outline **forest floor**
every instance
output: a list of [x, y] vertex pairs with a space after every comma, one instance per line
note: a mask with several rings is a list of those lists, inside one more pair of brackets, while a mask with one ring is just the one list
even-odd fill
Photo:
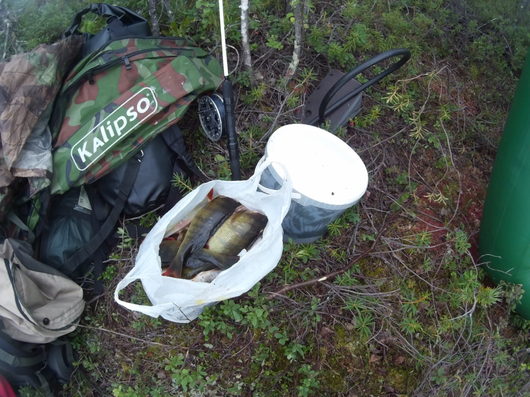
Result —
[[[251, 5], [250, 39], [253, 59], [253, 78], [240, 64], [234, 73], [236, 113], [244, 178], [249, 177], [264, 151], [267, 134], [283, 125], [300, 122], [304, 103], [330, 68], [347, 71], [372, 56], [392, 48], [409, 48], [413, 54], [408, 64], [363, 93], [361, 112], [336, 134], [358, 152], [369, 172], [369, 186], [361, 202], [329, 225], [327, 234], [313, 244], [286, 243], [280, 264], [246, 295], [208, 307], [196, 321], [180, 325], [128, 311], [114, 303], [115, 284], [132, 268], [140, 241], [122, 233], [120, 243], [106, 265], [104, 295], [89, 305], [78, 329], [71, 336], [79, 359], [71, 382], [63, 388], [64, 396], [164, 397], [168, 396], [530, 396], [529, 323], [511, 312], [521, 292], [511, 285], [494, 286], [486, 277], [478, 250], [480, 220], [494, 158], [530, 40], [527, 29], [530, 16], [525, 1], [430, 1], [307, 2], [302, 58], [295, 76], [288, 81], [283, 77], [292, 56], [293, 14], [288, 3], [260, 0]], [[158, 1], [160, 24], [163, 34], [192, 36], [199, 45], [213, 50], [219, 39], [206, 32], [217, 29], [215, 4], [199, 0], [172, 14]], [[202, 170], [211, 178], [230, 179], [225, 142], [211, 143], [201, 134], [194, 107], [182, 123], [190, 149]], [[240, 41], [237, 3], [227, 7], [228, 42], [239, 49]], [[139, 282], [123, 295], [132, 302], [148, 304]], [[118, 2], [147, 15], [146, 6], [130, 0]], [[144, 221], [152, 225], [157, 218], [149, 214]], [[232, 52], [231, 64], [238, 63]]]

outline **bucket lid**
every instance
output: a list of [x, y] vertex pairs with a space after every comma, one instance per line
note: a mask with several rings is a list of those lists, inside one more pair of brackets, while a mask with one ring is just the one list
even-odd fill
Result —
[[273, 162], [271, 166], [280, 177], [284, 177], [284, 166], [293, 182], [293, 189], [310, 199], [327, 204], [340, 206], [356, 203], [365, 193], [368, 183], [368, 174], [364, 163], [354, 150], [339, 138], [325, 130], [313, 126], [302, 124], [290, 124], [280, 128], [271, 135], [266, 146], [266, 157]]

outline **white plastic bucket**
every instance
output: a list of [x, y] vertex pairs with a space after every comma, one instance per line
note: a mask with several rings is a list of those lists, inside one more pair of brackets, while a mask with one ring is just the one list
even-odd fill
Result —
[[293, 185], [293, 193], [290, 209], [282, 224], [285, 237], [299, 243], [314, 242], [326, 232], [328, 224], [340, 216], [345, 210], [358, 202], [367, 190], [368, 174], [364, 163], [354, 150], [339, 138], [325, 130], [305, 124], [291, 124], [282, 127], [275, 131], [268, 140], [262, 161], [269, 160], [273, 162], [262, 175], [261, 184], [268, 188], [277, 189], [284, 178], [284, 172], [288, 173]]

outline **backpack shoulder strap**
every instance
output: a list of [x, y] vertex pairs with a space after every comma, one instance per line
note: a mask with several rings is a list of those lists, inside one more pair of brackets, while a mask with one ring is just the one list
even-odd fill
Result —
[[42, 388], [49, 389], [48, 381], [40, 373], [45, 366], [46, 354], [45, 350], [42, 345], [18, 341], [13, 339], [5, 333], [0, 331], [0, 373], [15, 387], [27, 385], [37, 388]]
[[55, 379], [60, 383], [64, 384], [68, 382], [74, 369], [74, 356], [71, 343], [65, 341], [59, 340], [46, 344], [38, 344], [18, 341], [12, 338], [8, 335], [0, 331], [0, 373], [15, 387], [28, 385], [43, 391], [50, 391], [51, 384]]
[[[179, 127], [175, 124], [165, 130], [161, 135], [167, 146], [176, 154], [177, 160], [174, 164], [173, 173], [182, 175], [186, 174], [181, 167], [179, 163], [182, 163], [185, 167], [188, 174], [199, 181], [204, 181], [204, 176], [193, 160], [192, 156], [188, 151], [185, 144], [183, 135]], [[183, 196], [183, 190], [171, 183], [167, 197], [161, 212], [164, 213], [174, 206]]]
[[65, 261], [72, 272], [92, 257], [113, 231], [118, 221], [135, 181], [141, 161], [141, 151], [136, 155], [137, 161], [128, 161], [126, 171], [119, 188], [118, 195], [113, 208], [100, 228], [93, 238], [81, 249], [71, 256]]
[[164, 131], [161, 135], [167, 145], [177, 156], [179, 160], [181, 160], [191, 173], [200, 180], [204, 178], [202, 173], [197, 166], [193, 160], [191, 155], [188, 151], [185, 144], [184, 139], [182, 132], [179, 127], [175, 124], [173, 124]]

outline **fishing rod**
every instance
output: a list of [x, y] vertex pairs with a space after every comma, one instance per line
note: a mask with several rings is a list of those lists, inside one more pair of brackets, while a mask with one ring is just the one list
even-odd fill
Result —
[[233, 87], [229, 77], [226, 40], [225, 34], [224, 13], [223, 0], [219, 0], [219, 13], [220, 19], [221, 41], [223, 66], [224, 80], [222, 84], [222, 90], [224, 105], [224, 118], [227, 134], [227, 143], [229, 155], [229, 159], [232, 176], [232, 180], [240, 180], [241, 176], [239, 154], [239, 149], [237, 135], [235, 129], [235, 124], [233, 92]]
[[222, 95], [215, 93], [203, 96], [198, 99], [198, 113], [199, 119], [203, 132], [207, 138], [214, 142], [219, 141], [222, 136], [226, 136], [232, 180], [241, 180], [238, 139], [235, 128], [234, 104], [232, 83], [229, 78], [224, 18], [223, 0], [219, 0], [219, 9], [222, 55], [224, 80], [222, 84]]

